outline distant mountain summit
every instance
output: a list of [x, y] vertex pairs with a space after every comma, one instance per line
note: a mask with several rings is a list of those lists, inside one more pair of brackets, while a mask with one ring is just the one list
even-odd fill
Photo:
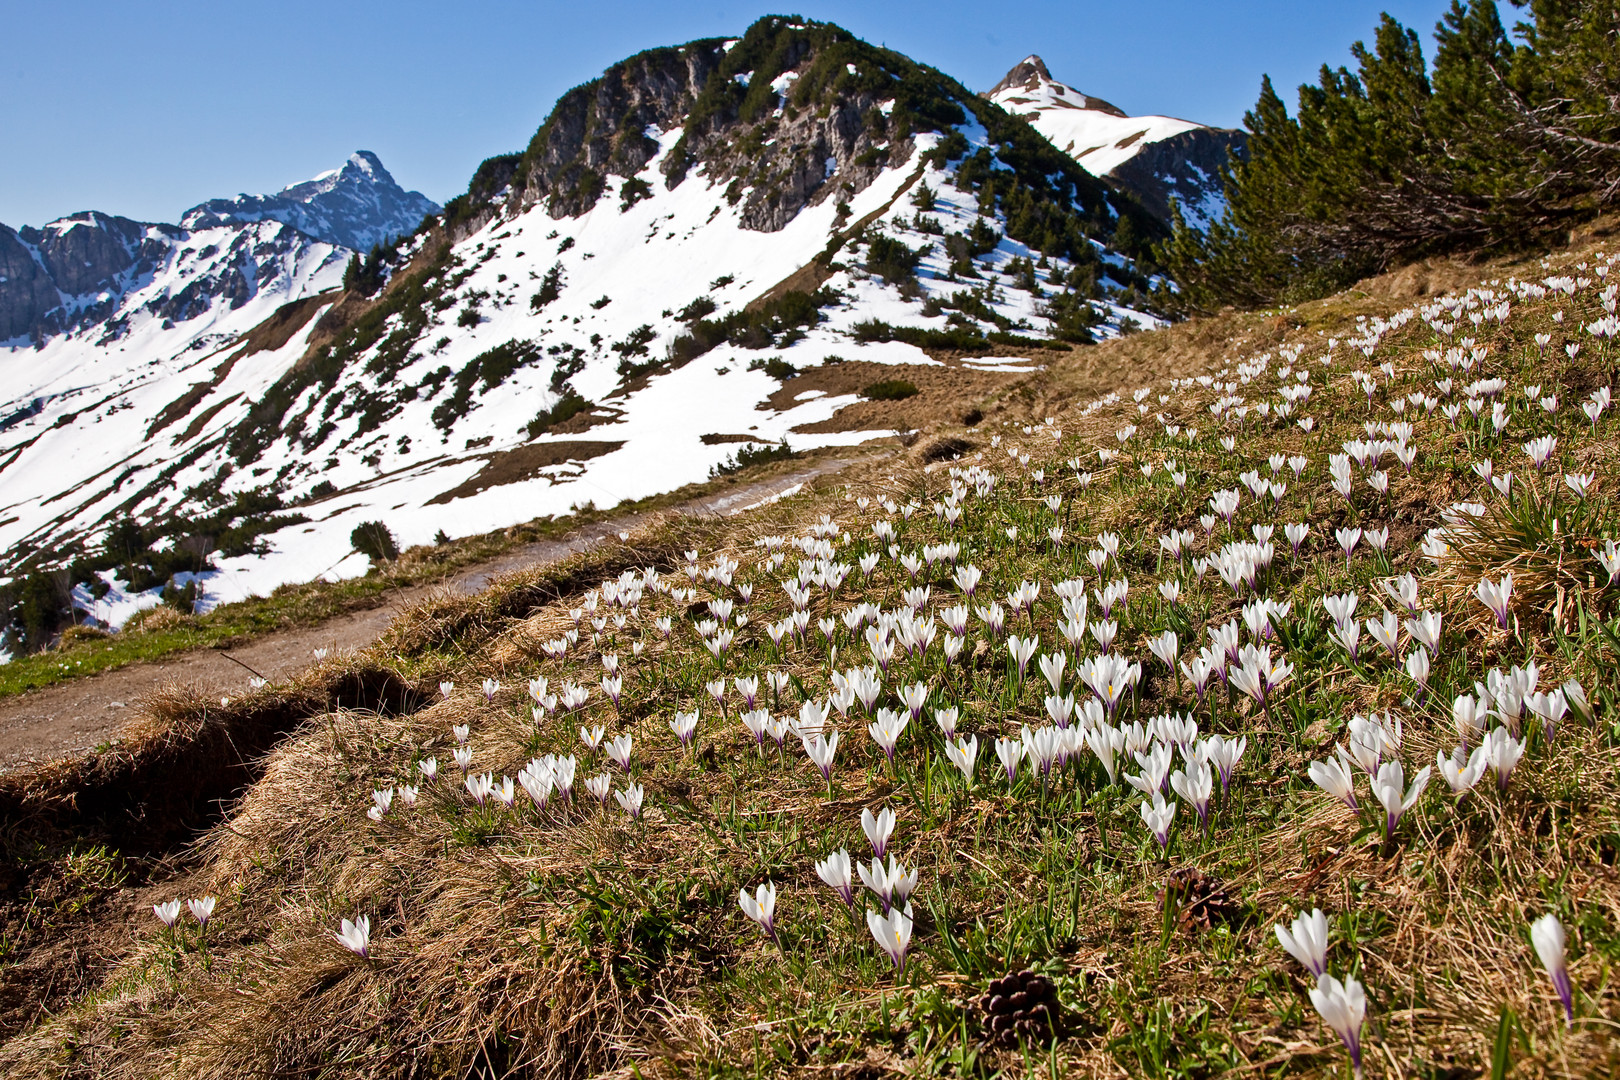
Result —
[[1090, 96], [1054, 81], [1041, 57], [1032, 54], [1016, 65], [985, 95], [999, 103], [1003, 95], [1013, 98], [1023, 98], [1018, 104], [1027, 104], [1036, 99], [1028, 95], [1054, 95], [1060, 107], [1071, 107], [1105, 113], [1109, 115], [1128, 119], [1127, 114], [1116, 106], [1100, 98]]
[[318, 278], [321, 289], [338, 284], [349, 251], [362, 251], [413, 232], [425, 217], [441, 209], [420, 193], [402, 190], [374, 153], [359, 150], [339, 168], [272, 194], [210, 200], [185, 212], [179, 225], [142, 222], [94, 211], [79, 212], [35, 228], [12, 229], [0, 223], [0, 342], [40, 343], [56, 335], [92, 333], [109, 341], [121, 340], [131, 327], [151, 319], [166, 328], [193, 321], [217, 307], [234, 312], [262, 294], [280, 304], [305, 294]]
[[315, 239], [361, 251], [414, 230], [425, 216], [439, 213], [440, 207], [419, 192], [402, 189], [373, 152], [361, 150], [350, 156], [341, 168], [287, 187], [275, 195], [240, 195], [233, 199], [212, 199], [188, 210], [180, 221], [182, 228], [191, 230], [276, 219]]
[[1130, 116], [1113, 104], [1054, 80], [1040, 56], [1030, 55], [1013, 67], [985, 96], [1023, 118], [1093, 175], [1113, 180], [1136, 195], [1144, 205], [1168, 223], [1174, 198], [1191, 224], [1201, 228], [1221, 214], [1225, 204], [1219, 171], [1231, 150], [1243, 154], [1247, 134], [1233, 129], [1221, 129], [1167, 116]]

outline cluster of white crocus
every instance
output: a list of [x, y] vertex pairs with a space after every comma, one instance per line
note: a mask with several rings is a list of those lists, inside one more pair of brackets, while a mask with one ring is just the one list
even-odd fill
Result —
[[[1409, 616], [1403, 620], [1394, 612], [1380, 608], [1377, 616], [1359, 620], [1354, 617], [1360, 598], [1355, 592], [1323, 596], [1322, 604], [1333, 624], [1328, 635], [1344, 649], [1352, 661], [1373, 659], [1361, 655], [1360, 643], [1363, 632], [1387, 653], [1391, 661], [1398, 664], [1414, 684], [1419, 695], [1427, 690], [1432, 663], [1440, 648], [1443, 618], [1437, 613], [1419, 608], [1417, 580], [1410, 573], [1380, 581], [1381, 589]], [[1403, 630], [1412, 647], [1402, 656], [1401, 637]]]
[[[202, 897], [189, 899], [184, 902], [184, 909], [189, 912], [201, 930], [205, 930], [213, 914], [217, 902], [215, 896], [207, 895]], [[153, 914], [167, 929], [175, 930], [182, 908], [182, 903], [178, 898], [153, 905]]]
[[846, 847], [837, 850], [815, 864], [816, 873], [823, 883], [832, 889], [852, 912], [856, 906], [854, 883], [856, 876], [878, 902], [879, 908], [866, 910], [866, 921], [873, 938], [898, 971], [903, 969], [913, 924], [910, 898], [918, 886], [920, 870], [903, 865], [888, 848], [897, 820], [892, 810], [886, 807], [875, 814], [868, 808], [862, 811], [861, 828], [873, 851], [869, 866], [853, 860]]
[[[1450, 755], [1437, 750], [1437, 767], [1455, 794], [1462, 798], [1488, 770], [1494, 774], [1499, 791], [1506, 792], [1512, 773], [1531, 744], [1533, 735], [1551, 746], [1560, 725], [1571, 712], [1589, 722], [1594, 718], [1584, 690], [1575, 679], [1549, 691], [1539, 690], [1540, 668], [1533, 660], [1522, 666], [1490, 670], [1483, 681], [1475, 681], [1474, 692], [1457, 695], [1452, 702], [1452, 714], [1459, 742]], [[1524, 726], [1527, 720], [1540, 721], [1527, 732]]]
[[1365, 717], [1356, 714], [1349, 722], [1347, 744], [1335, 748], [1335, 757], [1328, 761], [1312, 761], [1307, 774], [1313, 782], [1355, 811], [1362, 810], [1355, 793], [1355, 776], [1358, 769], [1367, 775], [1372, 796], [1384, 812], [1381, 826], [1386, 840], [1392, 840], [1400, 820], [1417, 802], [1432, 775], [1432, 768], [1425, 766], [1407, 785], [1403, 766], [1399, 756], [1403, 735], [1403, 724], [1395, 713], [1375, 714]]
[[[1299, 641], [1316, 633], [1300, 590], [1301, 571], [1323, 576], [1330, 635], [1352, 663], [1322, 678], [1374, 681], [1393, 671], [1412, 724], [1433, 707], [1430, 683], [1451, 680], [1471, 619], [1438, 596], [1423, 598], [1415, 575], [1394, 573], [1406, 552], [1374, 516], [1400, 501], [1425, 468], [1420, 441], [1437, 432], [1518, 464], [1526, 478], [1477, 460], [1479, 488], [1423, 539], [1423, 553], [1439, 564], [1450, 558], [1447, 530], [1539, 484], [1585, 499], [1594, 488], [1569, 442], [1536, 426], [1559, 416], [1557, 395], [1484, 375], [1485, 346], [1452, 331], [1476, 309], [1438, 306], [1421, 319], [1453, 326], [1427, 365], [1384, 363], [1349, 375], [1370, 416], [1358, 437], [1326, 444], [1302, 410], [1332, 393], [1344, 356], [1370, 367], [1384, 339], [1419, 316], [1366, 322], [1318, 359], [1291, 347], [1192, 382], [1214, 391], [1212, 434], [1152, 412], [1145, 392], [1089, 473], [1090, 450], [1062, 468], [992, 436], [1006, 476], [978, 461], [934, 470], [916, 498], [851, 495], [857, 518], [843, 526], [826, 516], [799, 535], [758, 537], [759, 555], [689, 552], [673, 572], [627, 572], [584, 594], [568, 628], [544, 646], [548, 663], [601, 656], [600, 696], [571, 681], [529, 683], [538, 739], [553, 738], [558, 715], [592, 713], [579, 733], [587, 755], [616, 765], [583, 782], [600, 807], [612, 797], [634, 818], [645, 791], [630, 783], [632, 736], [619, 712], [635, 713], [636, 695], [656, 680], [672, 702], [650, 725], [635, 728], [648, 768], [696, 768], [726, 745], [716, 718], [732, 709], [753, 744], [749, 768], [811, 768], [825, 785], [875, 772], [907, 782], [940, 763], [963, 780], [951, 799], [1005, 798], [1006, 788], [975, 782], [980, 750], [992, 748], [1014, 799], [1124, 784], [1161, 854], [1172, 845], [1177, 817], [1210, 831], [1260, 715], [1271, 725], [1298, 681]], [[1410, 776], [1397, 709], [1349, 718], [1346, 742], [1308, 775], [1392, 840], [1437, 770], [1460, 799], [1492, 770], [1501, 788], [1536, 739], [1551, 743], [1567, 715], [1591, 716], [1578, 684], [1538, 690], [1535, 664], [1490, 674], [1454, 702], [1458, 746]], [[912, 936], [910, 900], [922, 871], [890, 850], [895, 817], [886, 809], [861, 816], [872, 858], [861, 864], [840, 848], [816, 863], [817, 875], [853, 913], [864, 894], [869, 933], [899, 969]], [[1311, 999], [1358, 1061], [1365, 1000], [1359, 982], [1326, 971], [1326, 919], [1317, 911], [1277, 935], [1318, 980]], [[1090, 534], [1083, 524], [1088, 494], [1141, 473], [1180, 517], [1156, 540], [1119, 527]], [[572, 799], [575, 759], [544, 755], [525, 765], [516, 782], [537, 807]], [[466, 730], [451, 753], [474, 800], [511, 800], [512, 782], [477, 770]], [[775, 881], [739, 893], [741, 910], [780, 947]], [[1500, 569], [1473, 592], [1506, 631], [1516, 602], [1512, 575]], [[1256, 429], [1297, 439], [1301, 450], [1243, 460], [1235, 436]], [[1592, 555], [1610, 578], [1620, 575], [1620, 546], [1610, 539]], [[704, 668], [695, 680], [664, 660], [685, 644]], [[376, 787], [372, 806], [379, 820], [410, 789]], [[1610, 403], [1606, 388], [1582, 406], [1593, 428]], [[1012, 556], [1033, 553], [1053, 570], [1044, 578]], [[1212, 468], [1196, 460], [1215, 437], [1223, 453]], [[431, 785], [438, 760], [424, 757], [418, 770]], [[500, 700], [493, 678], [483, 686], [486, 702]], [[791, 733], [805, 755], [782, 750]]]

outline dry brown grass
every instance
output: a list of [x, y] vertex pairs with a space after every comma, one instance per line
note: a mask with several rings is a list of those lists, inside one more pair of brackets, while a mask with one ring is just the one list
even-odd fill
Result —
[[[596, 581], [648, 564], [677, 569], [687, 548], [754, 558], [753, 540], [835, 512], [854, 535], [879, 516], [827, 489], [737, 518], [660, 521], [629, 541], [544, 572], [510, 576], [475, 598], [440, 597], [407, 613], [370, 658], [334, 663], [334, 673], [389, 662], [422, 688], [409, 709], [326, 708], [307, 718], [256, 767], [254, 785], [192, 852], [181, 877], [154, 881], [140, 900], [212, 892], [222, 899], [208, 953], [171, 948], [137, 906], [111, 928], [127, 942], [100, 988], [0, 1048], [0, 1071], [21, 1077], [693, 1075], [732, 1067], [745, 1074], [879, 1076], [935, 1069], [1024, 1076], [1045, 1070], [1045, 1055], [982, 1046], [968, 1005], [988, 972], [1034, 960], [1058, 962], [1069, 1023], [1054, 1068], [1071, 1075], [1340, 1075], [1343, 1054], [1304, 1002], [1305, 981], [1272, 943], [1271, 925], [1317, 903], [1335, 913], [1334, 971], [1354, 969], [1369, 988], [1368, 1073], [1384, 1077], [1481, 1075], [1505, 1006], [1519, 1018], [1513, 1076], [1603, 1076], [1620, 1070], [1612, 970], [1620, 934], [1620, 755], [1609, 723], [1566, 722], [1553, 752], [1528, 755], [1504, 797], [1485, 783], [1455, 811], [1438, 778], [1397, 845], [1367, 844], [1353, 815], [1298, 781], [1307, 762], [1327, 754], [1349, 712], [1394, 707], [1406, 714], [1406, 759], [1417, 766], [1454, 742], [1446, 700], [1418, 698], [1382, 656], [1352, 666], [1317, 637], [1299, 642], [1314, 663], [1270, 720], [1222, 705], [1215, 728], [1249, 733], [1252, 755], [1210, 841], [1179, 846], [1165, 862], [1141, 845], [1134, 801], [1068, 787], [1051, 802], [994, 781], [990, 739], [1040, 715], [1032, 690], [1006, 709], [989, 655], [954, 689], [983, 744], [977, 793], [928, 793], [863, 760], [854, 724], [833, 800], [796, 752], [761, 763], [733, 715], [706, 720], [699, 752], [683, 754], [663, 724], [697, 698], [711, 667], [690, 638], [651, 642], [627, 682], [623, 715], [598, 707], [590, 720], [634, 732], [650, 809], [640, 824], [590, 809], [478, 819], [454, 788], [451, 725], [472, 726], [479, 768], [511, 776], [537, 751], [578, 747], [569, 723], [530, 725], [521, 681], [534, 672], [595, 682], [603, 650], [584, 637], [563, 663], [538, 660], [538, 645], [574, 624], [567, 610]], [[1372, 579], [1422, 565], [1412, 545], [1442, 507], [1477, 490], [1465, 469], [1440, 469], [1401, 486], [1390, 502], [1339, 506], [1318, 466], [1280, 513], [1311, 511], [1317, 552], [1282, 587], [1302, 621], [1315, 596], [1352, 585], [1376, 600]], [[850, 825], [862, 806], [902, 807], [901, 858], [925, 872], [911, 979], [893, 980], [811, 870], [812, 858], [860, 839]], [[1545, 685], [1576, 677], [1590, 689], [1612, 686], [1602, 649], [1526, 625], [1520, 638], [1477, 633], [1479, 604], [1460, 590], [1474, 563], [1427, 581], [1462, 670], [1434, 675], [1463, 684], [1490, 666], [1539, 656]], [[1192, 525], [1200, 504], [1134, 481], [1134, 462], [1096, 470], [1076, 532], [1125, 532], [1134, 598], [1162, 579], [1151, 546], [1163, 527]], [[1083, 376], [1059, 371], [1026, 399], [1036, 416], [1051, 403], [1065, 441], [998, 428], [1004, 437], [1060, 459], [1107, 445], [1133, 407], [1056, 413]], [[1242, 910], [1230, 924], [1160, 937], [1159, 891], [1169, 867], [1194, 864], [1223, 879]], [[1524, 936], [1527, 919], [1553, 907], [1565, 913], [1582, 1012], [1567, 1032]], [[846, 477], [850, 494], [929, 497], [946, 484], [925, 438], [907, 456]], [[420, 755], [436, 754], [450, 783], [423, 790], [423, 806], [374, 826], [363, 817], [372, 786], [402, 782]], [[1392, 528], [1391, 564], [1346, 576], [1326, 532], [1348, 521]], [[782, 955], [739, 920], [735, 889], [770, 875], [781, 889]], [[1039, 544], [989, 546], [980, 563], [1001, 578], [1054, 578], [1060, 566]], [[1013, 481], [986, 513], [981, 539], [1033, 519], [1039, 492]], [[1244, 434], [1244, 455], [1304, 448], [1320, 459], [1333, 442], [1283, 428]], [[340, 917], [373, 915], [373, 958], [349, 957], [330, 937]], [[1219, 586], [1187, 607], [1189, 640], [1237, 611]], [[1151, 672], [1139, 713], [1192, 706], [1188, 692]], [[1360, 431], [1343, 378], [1318, 390], [1339, 418], [1333, 441]], [[824, 683], [825, 655], [797, 648], [778, 664], [815, 689]], [[1189, 327], [1155, 346], [1165, 364], [1206, 356]], [[753, 634], [786, 610], [784, 599], [763, 580], [752, 609]], [[892, 582], [856, 578], [837, 599], [894, 601]], [[1121, 343], [1107, 364], [1151, 366], [1146, 335]], [[1212, 475], [1230, 466], [1214, 448], [1173, 451]], [[1138, 655], [1150, 623], [1132, 610], [1121, 646]], [[1188, 393], [1163, 409], [1195, 424], [1207, 401]], [[1478, 566], [1525, 565], [1499, 538]], [[1457, 435], [1424, 434], [1426, 454], [1456, 449]], [[1612, 619], [1612, 601], [1593, 589], [1582, 604]], [[505, 684], [491, 704], [474, 687], [488, 674]], [[1315, 340], [1313, 325], [1276, 330], [1283, 340]], [[441, 676], [457, 681], [449, 701], [430, 693]], [[1035, 629], [1049, 642], [1056, 630], [1045, 611]]]
[[124, 633], [153, 633], [188, 625], [193, 622], [192, 618], [167, 605], [157, 605], [137, 613], [128, 620], [123, 628]]

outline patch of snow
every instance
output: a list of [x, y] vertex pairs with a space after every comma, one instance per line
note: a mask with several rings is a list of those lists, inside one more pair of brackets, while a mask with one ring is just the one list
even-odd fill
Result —
[[735, 515], [770, 505], [797, 494], [804, 488], [804, 484], [800, 482], [758, 501], [743, 507], [732, 510], [731, 514]]

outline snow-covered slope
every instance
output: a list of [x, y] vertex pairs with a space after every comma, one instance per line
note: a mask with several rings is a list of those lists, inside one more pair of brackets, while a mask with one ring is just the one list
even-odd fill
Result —
[[[771, 358], [808, 370], [832, 357], [894, 364], [1019, 370], [1019, 352], [1055, 334], [1104, 336], [1157, 321], [1135, 301], [1150, 283], [1106, 243], [1124, 204], [1023, 127], [943, 77], [826, 26], [761, 21], [744, 37], [640, 54], [563, 98], [525, 156], [487, 162], [454, 216], [384, 255], [381, 292], [321, 295], [342, 273], [343, 250], [309, 243], [284, 252], [247, 301], [168, 326], [138, 314], [116, 341], [79, 333], [0, 352], [0, 384], [17, 390], [0, 418], [0, 544], [17, 553], [94, 546], [116, 522], [170, 523], [169, 544], [212, 544], [185, 531], [206, 510], [268, 496], [295, 517], [236, 555], [218, 551], [199, 580], [209, 604], [320, 576], [364, 573], [368, 562], [349, 547], [355, 525], [382, 519], [405, 546], [649, 495], [704, 478], [745, 440], [804, 448], [860, 442], [888, 430], [829, 430], [825, 422], [856, 396], [799, 392], [765, 369]], [[171, 290], [185, 268], [244, 227], [192, 232], [147, 291]], [[113, 591], [84, 606], [112, 624], [156, 595], [129, 596], [114, 569], [102, 575]], [[577, 398], [589, 406], [563, 424], [549, 410]], [[265, 244], [290, 227], [261, 221]]]
[[1167, 116], [1129, 116], [1114, 105], [1053, 80], [1040, 56], [1031, 55], [1014, 67], [987, 95], [992, 101], [1025, 118], [1048, 139], [1094, 175], [1119, 181], [1166, 221], [1174, 197], [1191, 223], [1201, 227], [1224, 209], [1218, 170], [1230, 149], [1244, 146], [1244, 134]]

